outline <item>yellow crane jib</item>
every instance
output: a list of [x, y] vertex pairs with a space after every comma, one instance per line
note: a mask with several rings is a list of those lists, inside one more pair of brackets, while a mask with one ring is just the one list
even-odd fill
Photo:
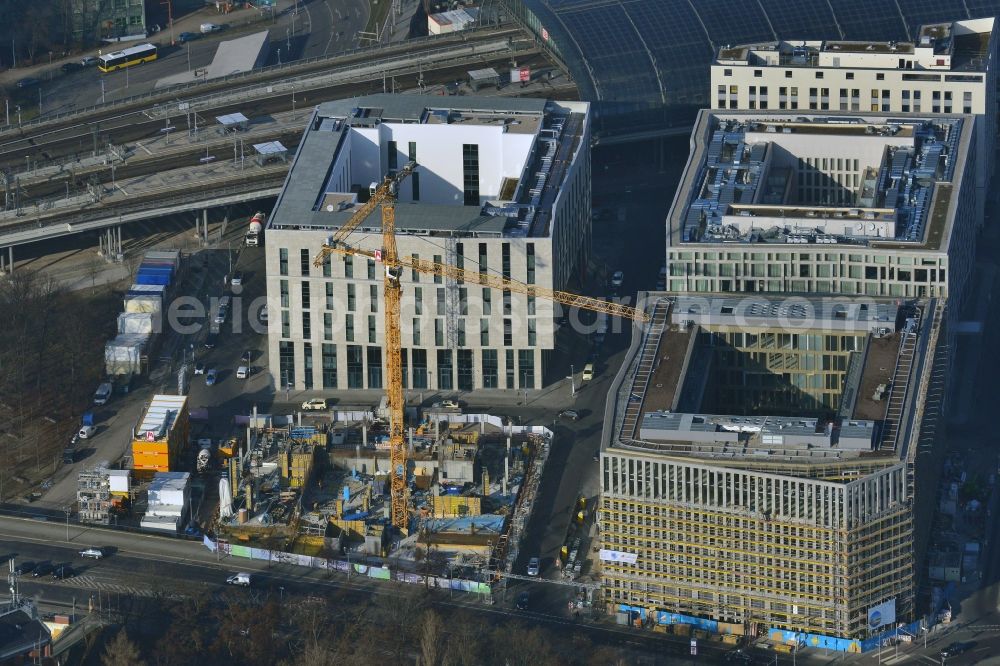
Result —
[[314, 259], [314, 267], [321, 268], [329, 253], [329, 249], [335, 247], [342, 247], [346, 238], [382, 203], [394, 200], [400, 183], [413, 173], [417, 167], [417, 163], [410, 161], [399, 171], [387, 175], [369, 199], [359, 208], [355, 212], [347, 222], [331, 236], [321, 252]]

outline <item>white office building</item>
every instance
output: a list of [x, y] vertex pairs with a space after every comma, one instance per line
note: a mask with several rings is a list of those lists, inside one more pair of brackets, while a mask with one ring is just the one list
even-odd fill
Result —
[[[586, 103], [473, 97], [453, 98], [385, 94], [321, 104], [311, 119], [266, 230], [266, 249], [270, 368], [277, 387], [298, 390], [382, 389], [386, 375], [384, 352], [383, 268], [367, 258], [335, 255], [318, 269], [312, 263], [324, 242], [353, 216], [374, 185], [412, 160], [419, 166], [400, 186], [394, 214], [399, 255], [438, 262], [549, 289], [563, 289], [584, 266], [590, 243], [589, 107]], [[544, 384], [546, 356], [554, 346], [556, 306], [546, 300], [407, 269], [403, 270], [401, 324], [404, 388], [437, 390], [536, 389]], [[347, 245], [371, 251], [382, 248], [381, 217], [377, 210], [347, 238]]]
[[976, 176], [978, 217], [981, 224], [986, 188], [993, 173], [996, 132], [996, 21], [992, 17], [921, 26], [914, 42], [833, 41], [779, 41], [720, 48], [711, 69], [712, 109], [802, 111], [813, 113], [828, 111], [893, 114], [955, 114], [974, 115], [976, 126]]

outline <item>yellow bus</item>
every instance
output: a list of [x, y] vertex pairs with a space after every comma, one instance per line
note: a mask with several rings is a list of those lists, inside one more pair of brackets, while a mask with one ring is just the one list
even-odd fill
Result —
[[157, 57], [157, 47], [152, 44], [146, 43], [110, 53], [100, 56], [98, 66], [101, 71], [105, 73], [155, 60]]

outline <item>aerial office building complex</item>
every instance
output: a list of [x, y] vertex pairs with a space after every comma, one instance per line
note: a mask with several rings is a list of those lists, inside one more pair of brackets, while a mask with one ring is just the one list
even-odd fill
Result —
[[917, 41], [777, 41], [721, 48], [711, 69], [712, 108], [736, 110], [787, 110], [906, 114], [960, 114], [976, 116], [976, 173], [980, 218], [986, 189], [993, 172], [996, 134], [996, 20], [990, 18], [923, 25], [915, 35]]
[[900, 621], [914, 615], [914, 532], [921, 515], [915, 508], [917, 443], [923, 423], [921, 402], [930, 381], [937, 327], [933, 298], [902, 306], [889, 299], [784, 299], [758, 295], [745, 297], [688, 295], [653, 298], [653, 325], [637, 332], [627, 358], [609, 393], [601, 460], [600, 526], [605, 599], [614, 611], [634, 612], [656, 623], [693, 622], [733, 633], [760, 635], [772, 630], [817, 636], [815, 643], [848, 650], [844, 643], [827, 644], [822, 637], [857, 640], [883, 624], [871, 625], [869, 610], [893, 608]]
[[[335, 256], [319, 269], [312, 262], [326, 240], [351, 218], [377, 182], [414, 161], [418, 167], [399, 187], [395, 223], [399, 256], [433, 261], [551, 289], [563, 289], [587, 259], [590, 234], [589, 109], [587, 103], [467, 97], [460, 100], [415, 96], [378, 95], [321, 104], [312, 118], [266, 230], [270, 370], [280, 386], [303, 390], [384, 388], [382, 266], [363, 257]], [[545, 300], [406, 269], [402, 276], [402, 357], [404, 387], [419, 390], [533, 389], [542, 387], [547, 354], [554, 346], [555, 305]], [[382, 248], [381, 221], [377, 211], [348, 238], [348, 244], [368, 251]]]

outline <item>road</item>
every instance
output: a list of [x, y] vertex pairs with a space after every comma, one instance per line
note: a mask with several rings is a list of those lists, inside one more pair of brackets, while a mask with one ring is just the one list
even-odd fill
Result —
[[[19, 580], [20, 592], [44, 605], [68, 606], [75, 603], [77, 610], [124, 603], [131, 596], [215, 594], [225, 588], [225, 578], [239, 570], [254, 574], [256, 594], [277, 594], [289, 601], [335, 590], [347, 593], [347, 602], [360, 605], [370, 602], [372, 595], [392, 595], [397, 593], [391, 585], [344, 574], [236, 558], [218, 558], [199, 543], [155, 536], [113, 532], [70, 525], [69, 530], [59, 523], [0, 517], [0, 552], [18, 561], [70, 563], [80, 575], [65, 581], [25, 576]], [[487, 619], [525, 619], [554, 631], [559, 640], [570, 641], [573, 635], [586, 634], [596, 643], [644, 653], [652, 659], [643, 663], [688, 663], [680, 656], [687, 652], [687, 642], [672, 641], [667, 637], [633, 631], [609, 625], [582, 624], [536, 612], [517, 612], [500, 605], [485, 605], [475, 596], [449, 596], [440, 591], [433, 599], [433, 605], [465, 609], [481, 614]], [[77, 552], [91, 546], [106, 548], [113, 553], [102, 560], [83, 560]], [[701, 653], [706, 656], [723, 654], [718, 647], [704, 646]]]

